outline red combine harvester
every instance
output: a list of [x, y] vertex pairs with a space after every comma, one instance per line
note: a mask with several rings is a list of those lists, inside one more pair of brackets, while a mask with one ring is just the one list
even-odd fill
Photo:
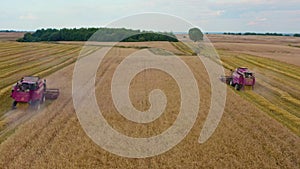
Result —
[[30, 107], [34, 108], [35, 109], [39, 109], [40, 105], [44, 103], [46, 99], [54, 100], [55, 98], [56, 100], [59, 95], [59, 89], [47, 89], [46, 84], [46, 80], [43, 80], [36, 76], [26, 76], [28, 77], [23, 77], [20, 81], [19, 80], [15, 86], [14, 84], [12, 91], [11, 96], [14, 100], [12, 105], [12, 109], [16, 109], [17, 104], [20, 103], [29, 103]]
[[255, 77], [253, 72], [251, 72], [248, 68], [242, 67], [240, 67], [233, 71], [231, 76], [225, 76], [221, 77], [221, 80], [226, 83], [234, 87], [235, 87], [236, 90], [239, 90], [245, 87], [246, 86], [251, 86], [253, 90], [255, 83]]

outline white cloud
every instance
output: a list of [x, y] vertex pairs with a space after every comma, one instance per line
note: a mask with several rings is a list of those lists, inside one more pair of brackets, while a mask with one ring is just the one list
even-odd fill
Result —
[[37, 16], [36, 16], [32, 14], [27, 14], [19, 16], [19, 19], [22, 20], [34, 20], [38, 19]]
[[216, 15], [219, 16], [223, 15], [225, 12], [225, 10], [220, 10], [216, 12]]
[[247, 23], [248, 26], [260, 25], [266, 21], [267, 21], [267, 18], [256, 18], [256, 19]]

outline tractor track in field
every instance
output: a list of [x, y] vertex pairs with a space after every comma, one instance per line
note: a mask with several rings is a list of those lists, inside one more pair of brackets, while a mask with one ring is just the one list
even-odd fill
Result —
[[1, 121], [5, 123], [5, 125], [4, 129], [2, 128], [0, 132], [0, 140], [4, 140], [8, 135], [11, 132], [17, 128], [18, 128], [18, 126], [26, 122], [27, 121], [39, 112], [39, 110], [30, 110], [30, 108], [29, 108], [25, 110], [11, 110], [5, 113], [1, 118], [2, 119]]
[[[47, 126], [54, 122], [60, 114], [59, 112], [64, 109], [67, 105], [72, 103], [72, 99], [70, 97], [70, 99], [65, 101], [60, 107], [55, 110], [57, 110], [56, 113], [52, 114], [52, 116], [48, 117], [47, 121], [43, 125], [43, 126], [37, 129], [34, 135], [31, 135], [31, 136], [27, 138], [27, 140], [23, 146], [22, 145], [22, 149], [17, 150], [15, 155], [13, 158], [9, 159], [6, 160], [10, 161], [14, 161], [12, 160], [20, 158], [19, 157], [19, 155], [23, 154], [21, 153], [26, 147], [30, 147], [34, 146], [33, 141], [39, 139], [39, 137], [38, 133], [42, 132], [46, 130], [47, 130]], [[48, 139], [45, 145], [51, 144], [51, 142], [55, 137], [57, 135], [57, 131], [52, 132], [54, 133], [48, 133], [49, 138]], [[64, 118], [60, 118], [61, 121], [60, 130], [63, 130], [65, 126], [64, 124], [69, 120], [69, 116], [64, 116]], [[45, 148], [34, 151], [36, 152], [36, 154], [42, 155], [45, 150], [46, 146]], [[33, 156], [28, 159], [27, 157], [27, 162], [31, 163], [35, 158], [39, 158], [37, 156]], [[30, 169], [30, 166], [26, 166], [29, 167]], [[42, 109], [41, 111], [43, 111]]]

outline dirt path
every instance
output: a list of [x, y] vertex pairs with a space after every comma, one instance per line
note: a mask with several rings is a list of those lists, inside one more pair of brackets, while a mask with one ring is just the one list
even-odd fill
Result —
[[[294, 134], [249, 102], [245, 100], [228, 88], [227, 102], [224, 115], [214, 135], [204, 144], [198, 144], [198, 138], [210, 104], [210, 85], [204, 68], [196, 57], [181, 57], [191, 67], [198, 83], [201, 100], [198, 118], [192, 130], [182, 142], [166, 153], [151, 158], [139, 159], [132, 159], [116, 156], [104, 150], [91, 141], [82, 129], [74, 111], [71, 93], [73, 65], [67, 67], [47, 77], [47, 81], [51, 87], [60, 89], [61, 93], [59, 98], [40, 111], [25, 123], [19, 126], [18, 130], [4, 142], [0, 146], [0, 167], [5, 168], [208, 168], [212, 167], [223, 168], [299, 168], [300, 146], [300, 138]], [[145, 71], [135, 78], [131, 85], [131, 93], [133, 105], [140, 109], [145, 109], [149, 106], [147, 92], [156, 87], [164, 90], [167, 96], [169, 105], [165, 114], [154, 122], [146, 125], [137, 125], [125, 120], [118, 113], [112, 105], [109, 87], [112, 75], [115, 69], [125, 56], [137, 50], [136, 49], [124, 48], [114, 48], [107, 57], [98, 71], [96, 90], [99, 105], [103, 110], [103, 114], [109, 123], [117, 130], [131, 136], [147, 136], [159, 133], [169, 127], [176, 118], [179, 106], [178, 101], [179, 92], [175, 82], [167, 75], [158, 71], [152, 70]]]

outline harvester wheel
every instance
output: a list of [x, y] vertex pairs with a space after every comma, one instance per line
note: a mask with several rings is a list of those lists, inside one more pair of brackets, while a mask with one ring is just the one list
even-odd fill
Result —
[[39, 110], [40, 109], [41, 101], [39, 100], [37, 100], [35, 104], [37, 104], [35, 106], [35, 110]]
[[12, 109], [16, 109], [18, 107], [16, 107], [18, 102], [17, 101], [13, 101], [12, 105]]
[[235, 90], [239, 91], [241, 88], [239, 84], [235, 84]]
[[30, 104], [31, 109], [35, 110], [39, 110], [40, 108], [40, 104], [41, 104], [40, 100], [37, 100], [33, 102]]
[[230, 80], [229, 84], [230, 86], [234, 86], [233, 80]]
[[43, 104], [45, 102], [46, 98], [44, 94], [43, 95], [40, 103]]

